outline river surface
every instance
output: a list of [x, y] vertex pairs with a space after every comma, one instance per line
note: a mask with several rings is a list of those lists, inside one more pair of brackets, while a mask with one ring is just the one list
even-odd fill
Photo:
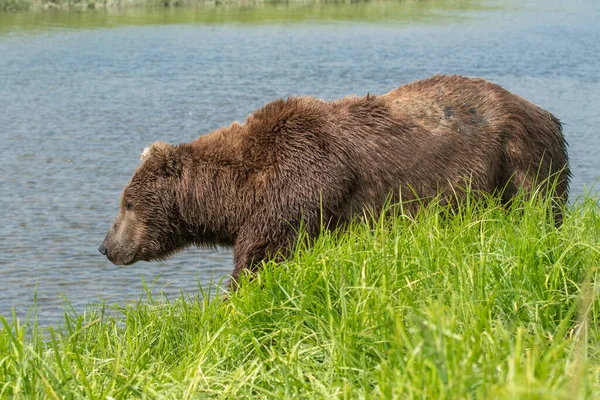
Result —
[[564, 123], [573, 170], [572, 199], [600, 178], [600, 7], [597, 0], [515, 1], [420, 1], [309, 5], [267, 5], [255, 7], [207, 7], [194, 9], [106, 12], [0, 14], [0, 314], [10, 319], [13, 306], [19, 318], [25, 318], [37, 295], [37, 316], [41, 325], [61, 323], [66, 298], [78, 313], [96, 302], [125, 304], [143, 294], [143, 277], [155, 294], [162, 290], [168, 295], [194, 294], [232, 271], [231, 252], [225, 249], [188, 249], [165, 262], [141, 263], [128, 267], [115, 267], [96, 251], [118, 210], [120, 192], [137, 166], [142, 149], [157, 140], [175, 143], [192, 140], [234, 120], [241, 120], [271, 99], [293, 95], [312, 95], [327, 99], [368, 92], [382, 94], [402, 84], [439, 73], [481, 76], [496, 82], [556, 114]]

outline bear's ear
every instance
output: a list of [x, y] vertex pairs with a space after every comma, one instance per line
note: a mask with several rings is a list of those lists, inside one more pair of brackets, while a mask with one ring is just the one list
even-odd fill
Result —
[[165, 142], [157, 141], [152, 144], [149, 148], [145, 148], [141, 156], [141, 160], [144, 161], [149, 160], [158, 167], [158, 172], [165, 176], [179, 175], [181, 171], [182, 167], [181, 157], [180, 157], [176, 147]]
[[150, 147], [145, 147], [140, 157], [141, 161], [145, 161], [150, 155]]

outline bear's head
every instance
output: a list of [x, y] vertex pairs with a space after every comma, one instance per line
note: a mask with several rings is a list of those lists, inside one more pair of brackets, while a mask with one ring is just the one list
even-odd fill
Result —
[[182, 223], [179, 211], [177, 194], [180, 187], [183, 173], [184, 159], [181, 146], [175, 146], [162, 142], [156, 142], [142, 152], [142, 162], [125, 188], [122, 193], [118, 215], [98, 250], [116, 265], [129, 265], [139, 261], [149, 261], [165, 258], [185, 245], [182, 241]]

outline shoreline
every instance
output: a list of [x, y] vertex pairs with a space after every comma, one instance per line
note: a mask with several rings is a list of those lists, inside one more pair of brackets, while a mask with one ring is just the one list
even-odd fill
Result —
[[115, 12], [134, 9], [169, 9], [217, 8], [221, 7], [250, 8], [258, 6], [306, 7], [315, 6], [321, 7], [332, 6], [359, 6], [366, 7], [375, 5], [387, 4], [408, 11], [432, 9], [449, 10], [457, 10], [484, 7], [483, 2], [476, 0], [461, 1], [457, 0], [446, 1], [442, 0], [350, 0], [335, 0], [333, 2], [326, 0], [198, 0], [0, 0], [0, 14], [23, 11], [36, 12], [83, 12], [92, 11]]

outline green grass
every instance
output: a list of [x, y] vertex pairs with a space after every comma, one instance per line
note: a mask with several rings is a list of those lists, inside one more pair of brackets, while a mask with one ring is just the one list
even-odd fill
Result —
[[356, 224], [343, 233], [325, 233], [309, 248], [301, 246], [291, 259], [278, 265], [268, 262], [260, 274], [227, 299], [181, 298], [168, 301], [149, 294], [135, 304], [87, 311], [83, 316], [67, 309], [63, 328], [38, 331], [37, 326], [2, 320], [4, 327], [0, 334], [0, 398], [221, 398], [225, 399], [266, 398], [497, 399], [600, 398], [600, 303], [598, 292], [600, 257], [600, 210], [597, 199], [588, 197], [575, 203], [559, 230], [552, 223], [547, 200], [518, 200], [511, 211], [504, 211], [493, 198], [483, 205], [470, 202], [456, 215], [434, 204], [415, 217], [390, 216], [368, 223]]

